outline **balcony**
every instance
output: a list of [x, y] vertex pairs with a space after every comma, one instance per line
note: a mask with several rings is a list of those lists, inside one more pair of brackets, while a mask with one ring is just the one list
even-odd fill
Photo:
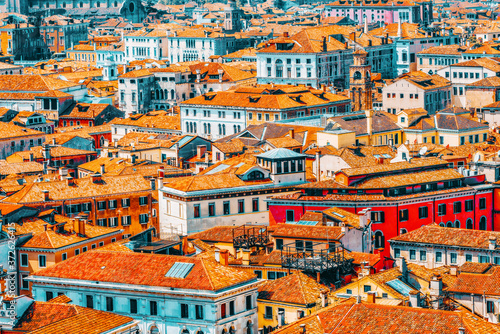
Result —
[[332, 270], [337, 270], [341, 273], [348, 273], [352, 272], [352, 265], [353, 259], [346, 259], [344, 252], [344, 246], [340, 243], [311, 243], [313, 244], [298, 247], [295, 243], [284, 245], [281, 251], [281, 260], [283, 268], [295, 269], [311, 273], [321, 273]]
[[268, 232], [266, 226], [249, 226], [243, 225], [233, 229], [233, 245], [235, 249], [243, 248], [244, 249], [249, 249], [254, 247], [261, 248], [265, 248], [269, 241], [269, 237]]

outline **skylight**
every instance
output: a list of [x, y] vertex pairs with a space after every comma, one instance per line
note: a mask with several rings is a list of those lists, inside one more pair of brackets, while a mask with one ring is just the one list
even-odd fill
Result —
[[165, 277], [178, 278], [185, 278], [190, 272], [194, 265], [193, 263], [175, 262], [174, 264], [165, 275]]

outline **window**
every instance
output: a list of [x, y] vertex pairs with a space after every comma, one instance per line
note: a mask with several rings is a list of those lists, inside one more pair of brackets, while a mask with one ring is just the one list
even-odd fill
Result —
[[457, 253], [450, 253], [450, 263], [452, 264], [456, 264], [457, 262]]
[[211, 202], [213, 203], [209, 203], [208, 208], [209, 214], [207, 214], [211, 217], [215, 216], [215, 203]]
[[364, 285], [364, 290], [365, 294], [366, 292], [370, 292], [371, 290], [371, 285]]
[[114, 301], [112, 297], [106, 297], [106, 311], [112, 312], [114, 309]]
[[106, 201], [99, 201], [98, 203], [97, 201], [97, 206], [98, 210], [105, 210], [106, 208]]
[[139, 203], [141, 206], [149, 204], [148, 203], [148, 197], [146, 196], [141, 197], [139, 199]]
[[468, 218], [466, 222], [466, 229], [473, 229], [473, 222], [471, 218]]
[[382, 223], [385, 221], [384, 216], [385, 216], [383, 211], [372, 211], [371, 214], [371, 219], [372, 223]]
[[486, 303], [487, 309], [487, 313], [494, 313], [494, 302], [492, 301], [487, 301], [487, 305]]
[[398, 248], [394, 248], [394, 258], [396, 259], [400, 257], [400, 249]]
[[87, 252], [88, 249], [87, 246], [84, 246], [82, 249], [82, 253]]
[[473, 205], [473, 200], [466, 200], [465, 203], [465, 211], [468, 212], [473, 211], [474, 203]]
[[96, 244], [92, 244], [91, 247], [91, 249], [95, 249], [96, 248]]
[[259, 210], [259, 198], [253, 198], [252, 201], [252, 211], [254, 212], [258, 212]]
[[408, 219], [408, 209], [403, 209], [399, 211], [400, 221], [407, 221]]
[[266, 306], [265, 309], [265, 313], [264, 318], [268, 319], [272, 319], [273, 317], [273, 311], [272, 307], [268, 306]]
[[127, 216], [122, 216], [121, 219], [122, 226], [126, 226], [131, 225], [131, 216], [129, 215]]
[[150, 315], [157, 316], [155, 315], [159, 315], [158, 314], [157, 302], [155, 301], [150, 301]]
[[276, 249], [281, 250], [283, 247], [283, 239], [275, 239], [276, 243]]
[[489, 256], [481, 255], [479, 255], [479, 263], [489, 263]]
[[76, 256], [80, 254], [80, 250], [79, 249], [75, 249], [74, 253], [75, 255]]
[[193, 206], [194, 212], [194, 218], [199, 218], [200, 216], [200, 204], [196, 204]]
[[385, 243], [385, 239], [383, 233], [380, 231], [376, 231], [374, 235], [375, 239], [374, 240], [374, 248], [378, 249], [380, 248], [384, 248]]
[[466, 254], [465, 259], [466, 262], [472, 262], [473, 260], [473, 258], [471, 254]]
[[261, 279], [262, 277], [262, 271], [260, 270], [254, 270], [254, 274], [256, 275], [258, 279]]
[[487, 230], [487, 225], [486, 216], [485, 218], [484, 216], [480, 218], [479, 226], [479, 230]]
[[230, 301], [229, 304], [229, 316], [233, 316], [235, 313], [235, 305], [234, 301]]
[[123, 208], [127, 208], [130, 207], [130, 198], [123, 198], [122, 201], [122, 206]]
[[137, 299], [130, 299], [130, 313], [133, 314], [137, 314], [138, 312], [138, 308]]
[[109, 200], [109, 209], [116, 209], [117, 207], [117, 200]]
[[500, 257], [494, 257], [494, 264], [496, 265], [500, 265]]
[[196, 319], [204, 319], [204, 310], [203, 305], [195, 305], [195, 313]]
[[39, 258], [39, 268], [45, 268], [46, 266], [46, 256], [44, 255], [40, 255], [38, 256]]
[[486, 198], [480, 198], [479, 201], [479, 209], [482, 210], [486, 209]]
[[245, 212], [244, 207], [244, 200], [242, 199], [240, 200], [238, 200], [238, 213], [243, 213]]
[[426, 206], [424, 207], [420, 207], [419, 210], [419, 219], [429, 218], [428, 217], [428, 207]]
[[456, 214], [461, 212], [462, 210], [461, 206], [461, 202], [454, 202], [453, 206], [454, 208], [454, 213]]
[[251, 310], [253, 307], [252, 299], [252, 295], [247, 295], [246, 298], [246, 310]]
[[51, 291], [46, 291], [46, 301], [50, 301], [49, 300], [53, 299], [53, 292]]
[[409, 254], [410, 260], [416, 260], [416, 250], [412, 249], [410, 249]]
[[181, 318], [188, 318], [189, 316], [189, 309], [188, 304], [181, 303]]
[[226, 304], [224, 303], [220, 305], [221, 307], [220, 309], [221, 313], [221, 317], [222, 319], [226, 318]]
[[20, 266], [23, 267], [28, 267], [28, 254], [23, 253], [21, 254], [20, 255], [21, 260], [20, 262]]
[[286, 221], [289, 222], [293, 222], [295, 221], [294, 216], [295, 216], [294, 214], [294, 210], [286, 210]]
[[149, 214], [145, 213], [147, 214], [140, 214], [139, 216], [139, 220], [140, 224], [147, 224], [149, 221]]
[[426, 261], [426, 251], [422, 251], [421, 249], [420, 254], [420, 261]]
[[93, 297], [92, 295], [86, 295], [86, 307], [89, 308], [94, 308], [94, 304]]
[[62, 261], [66, 260], [67, 258], [67, 253], [63, 253], [61, 257]]
[[230, 213], [230, 202], [228, 201], [224, 201], [223, 204], [223, 214], [225, 215], [229, 215]]
[[439, 216], [443, 216], [446, 215], [446, 204], [439, 204], [438, 207], [438, 214]]
[[442, 262], [442, 252], [438, 252], [440, 251], [436, 252], [436, 257], [435, 262], [440, 263]]
[[272, 271], [268, 271], [267, 275], [267, 279], [270, 280], [275, 280], [276, 278], [276, 272]]

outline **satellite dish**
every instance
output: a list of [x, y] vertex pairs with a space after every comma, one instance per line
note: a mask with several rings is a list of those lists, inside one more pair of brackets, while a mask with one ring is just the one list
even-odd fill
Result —
[[478, 152], [477, 151], [474, 155], [473, 160], [474, 162], [478, 162], [480, 160], [480, 156]]
[[419, 151], [420, 156], [423, 156], [427, 153], [428, 149], [428, 148], [424, 146], [425, 147], [422, 147]]

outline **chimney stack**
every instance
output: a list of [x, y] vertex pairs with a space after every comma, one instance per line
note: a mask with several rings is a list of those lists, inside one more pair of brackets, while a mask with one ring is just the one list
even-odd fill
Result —
[[151, 178], [150, 181], [151, 190], [156, 190], [156, 180], [153, 178]]
[[215, 248], [214, 251], [214, 257], [216, 262], [220, 263], [220, 250], [217, 248]]
[[47, 225], [49, 224], [43, 224], [44, 228], [44, 231], [47, 231]]
[[42, 192], [44, 195], [44, 201], [49, 201], [49, 190], [42, 190]]
[[327, 306], [328, 306], [328, 291], [326, 290], [322, 290], [320, 294], [321, 294], [321, 303], [323, 308]]
[[100, 183], [102, 182], [102, 178], [101, 174], [93, 174], [91, 177], [92, 183]]
[[249, 266], [250, 264], [250, 250], [248, 249], [242, 249], [242, 264], [245, 266]]
[[368, 292], [367, 293], [367, 303], [374, 304], [375, 304], [376, 298], [376, 291], [370, 291]]
[[496, 237], [491, 235], [489, 238], [489, 249], [491, 250], [495, 250], [496, 248]]
[[218, 76], [219, 83], [222, 83], [223, 79], [224, 70], [222, 69], [218, 69], [218, 74], [219, 78]]
[[223, 266], [228, 266], [229, 258], [229, 251], [227, 249], [223, 249], [221, 250], [220, 251], [220, 264], [225, 265]]
[[197, 158], [200, 159], [202, 158], [205, 153], [207, 149], [207, 146], [205, 145], [198, 145], [197, 148]]
[[79, 221], [77, 219], [73, 218], [71, 220], [73, 224], [73, 230], [76, 234], [80, 234], [80, 228]]
[[316, 178], [317, 182], [320, 182], [321, 180], [320, 155], [320, 150], [318, 149], [315, 156], [316, 158]]
[[279, 310], [278, 313], [278, 327], [282, 327], [285, 326], [285, 312], [283, 310]]
[[79, 229], [80, 235], [85, 236], [86, 234], [85, 227], [86, 223], [84, 219], [78, 219]]
[[100, 167], [100, 174], [103, 175], [105, 174], [105, 164], [101, 164]]
[[299, 309], [298, 311], [297, 309], [297, 319], [299, 319], [303, 318], [304, 314], [304, 311]]
[[410, 306], [416, 308], [420, 307], [420, 293], [417, 291], [413, 291], [413, 290], [409, 292]]
[[32, 161], [30, 162], [34, 161], [34, 155], [31, 151], [29, 156], [29, 158], [30, 156], [29, 161]]
[[373, 110], [366, 110], [365, 112], [367, 123], [367, 132], [369, 137], [369, 141], [368, 145], [371, 145], [371, 139], [373, 128], [372, 129], [373, 115]]
[[406, 261], [404, 257], [400, 257], [396, 259], [396, 264], [400, 271], [402, 275], [404, 281], [407, 281], [408, 275], [408, 273]]
[[131, 159], [132, 164], [135, 164], [136, 162], [136, 157], [137, 156], [133, 155], [132, 154]]
[[458, 272], [458, 270], [457, 266], [450, 266], [450, 269], [449, 274], [452, 276], [457, 276]]
[[75, 185], [74, 180], [72, 177], [66, 177], [68, 187], [69, 185], [70, 187]]
[[301, 330], [300, 333], [304, 333], [302, 334], [306, 333], [306, 325], [305, 324], [301, 324], [300, 326]]

